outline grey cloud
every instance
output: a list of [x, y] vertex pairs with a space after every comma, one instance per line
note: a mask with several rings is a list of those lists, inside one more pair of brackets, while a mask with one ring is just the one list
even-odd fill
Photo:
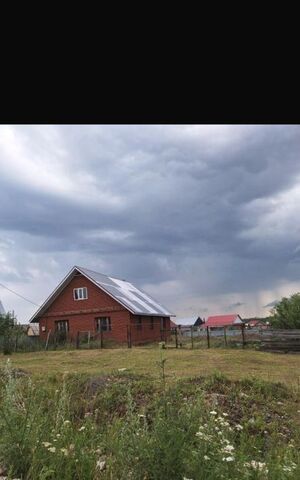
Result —
[[237, 303], [233, 303], [227, 306], [226, 308], [228, 311], [241, 306], [245, 305], [245, 303], [243, 302], [235, 302]]
[[[37, 127], [12, 127], [15, 137], [20, 143], [24, 158], [33, 158], [46, 167], [38, 172], [45, 176], [41, 186], [35, 177], [33, 186], [25, 177], [26, 165], [19, 166], [6, 143], [2, 149], [0, 135], [0, 235], [14, 241], [15, 245], [8, 248], [0, 247], [1, 280], [21, 282], [22, 277], [30, 283], [40, 276], [48, 260], [54, 262], [49, 269], [49, 277], [58, 279], [75, 263], [136, 281], [139, 285], [172, 281], [182, 281], [183, 295], [216, 296], [233, 293], [244, 294], [273, 288], [283, 279], [300, 282], [300, 273], [296, 265], [298, 260], [296, 235], [272, 241], [265, 239], [262, 227], [260, 242], [244, 234], [257, 225], [262, 214], [272, 208], [271, 198], [298, 185], [300, 173], [299, 153], [300, 141], [298, 126], [254, 126], [208, 127], [203, 128], [184, 126], [41, 126]], [[231, 307], [244, 305], [249, 303], [242, 300]], [[56, 178], [50, 176], [56, 169], [59, 173]], [[42, 296], [46, 289], [40, 286], [39, 290]], [[258, 200], [259, 204], [254, 208], [252, 203]], [[164, 290], [160, 299], [164, 304]], [[49, 189], [46, 185], [49, 172]], [[62, 186], [66, 181], [66, 193]]]

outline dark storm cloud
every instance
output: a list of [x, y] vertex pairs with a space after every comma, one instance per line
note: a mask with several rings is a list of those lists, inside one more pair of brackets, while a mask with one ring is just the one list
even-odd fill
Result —
[[[297, 199], [300, 173], [299, 151], [300, 139], [298, 126], [240, 126], [222, 127], [170, 126], [43, 126], [39, 127], [0, 127], [0, 263], [2, 280], [39, 278], [39, 273], [47, 263], [50, 274], [63, 275], [73, 263], [87, 262], [87, 267], [106, 268], [105, 272], [138, 281], [140, 285], [178, 281], [183, 295], [204, 296], [255, 292], [272, 288], [281, 280], [300, 281], [300, 272], [296, 265], [299, 259], [299, 233], [293, 220], [299, 206], [283, 207], [288, 204], [289, 192]], [[243, 300], [232, 303], [232, 308], [249, 304]], [[284, 235], [284, 228], [289, 228], [289, 234]], [[283, 227], [275, 222], [279, 217]]]
[[228, 311], [244, 305], [246, 304], [243, 302], [235, 302], [237, 303], [233, 303], [227, 306], [226, 309]]

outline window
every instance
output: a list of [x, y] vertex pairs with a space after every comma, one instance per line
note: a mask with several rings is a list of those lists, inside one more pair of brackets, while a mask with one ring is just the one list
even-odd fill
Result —
[[75, 288], [73, 291], [74, 300], [83, 300], [88, 298], [87, 292], [87, 288], [86, 287], [82, 287], [80, 288]]
[[60, 320], [55, 322], [56, 327], [56, 331], [62, 333], [67, 333], [69, 329], [69, 324], [68, 320]]
[[96, 328], [97, 332], [104, 331], [111, 331], [111, 321], [110, 317], [99, 317], [95, 319], [96, 321]]

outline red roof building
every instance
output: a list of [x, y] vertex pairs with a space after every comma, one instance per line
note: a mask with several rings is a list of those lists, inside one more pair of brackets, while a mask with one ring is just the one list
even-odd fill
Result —
[[228, 315], [224, 315], [210, 316], [207, 320], [203, 326], [208, 327], [221, 327], [239, 325], [243, 324], [243, 322], [241, 318], [238, 314], [232, 314]]

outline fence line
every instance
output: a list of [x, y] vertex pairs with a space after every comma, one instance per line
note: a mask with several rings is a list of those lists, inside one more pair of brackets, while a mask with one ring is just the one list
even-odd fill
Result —
[[150, 322], [145, 324], [138, 322], [128, 324], [125, 328], [125, 337], [121, 343], [113, 339], [112, 331], [102, 329], [97, 332], [90, 330], [77, 332], [76, 336], [70, 337], [67, 332], [48, 332], [46, 339], [31, 337], [18, 333], [8, 339], [0, 335], [0, 351], [19, 352], [27, 352], [41, 350], [55, 350], [59, 348], [75, 348], [79, 349], [94, 348], [107, 348], [124, 346], [128, 348], [149, 343], [160, 343], [164, 348], [187, 349], [207, 349], [216, 347], [231, 348], [237, 348], [254, 347], [260, 350], [280, 352], [300, 352], [300, 330], [280, 330], [270, 329], [264, 330], [255, 328], [247, 329], [243, 326], [231, 328], [230, 327], [210, 328], [204, 325], [200, 327], [190, 326], [177, 326], [173, 328], [163, 328], [162, 322]]

